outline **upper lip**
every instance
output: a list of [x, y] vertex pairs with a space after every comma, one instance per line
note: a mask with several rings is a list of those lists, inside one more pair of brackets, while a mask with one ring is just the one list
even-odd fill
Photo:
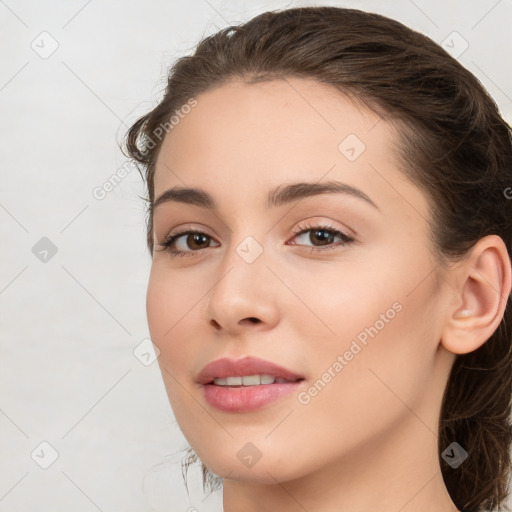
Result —
[[260, 374], [270, 375], [276, 377], [280, 377], [292, 381], [305, 378], [304, 377], [275, 363], [258, 358], [248, 356], [237, 360], [226, 358], [218, 359], [206, 365], [196, 377], [196, 382], [203, 384], [207, 384], [218, 378], [225, 378], [231, 376], [246, 376]]

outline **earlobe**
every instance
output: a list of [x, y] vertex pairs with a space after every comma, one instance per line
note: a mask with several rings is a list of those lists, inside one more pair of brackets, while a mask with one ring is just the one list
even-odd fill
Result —
[[503, 240], [496, 235], [488, 235], [480, 240], [475, 244], [470, 257], [455, 270], [459, 277], [458, 281], [459, 285], [453, 292], [457, 294], [453, 301], [457, 306], [450, 312], [443, 330], [442, 343], [447, 350], [456, 354], [463, 354], [472, 352], [484, 344], [493, 334], [502, 320], [511, 288], [511, 262]]

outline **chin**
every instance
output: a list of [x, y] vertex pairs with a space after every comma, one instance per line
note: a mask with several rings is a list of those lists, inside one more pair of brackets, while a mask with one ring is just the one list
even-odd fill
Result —
[[284, 482], [303, 477], [302, 466], [295, 458], [288, 465], [285, 461], [291, 457], [276, 457], [274, 453], [272, 456], [266, 457], [263, 453], [258, 460], [254, 459], [253, 461], [248, 460], [244, 461], [245, 456], [243, 451], [239, 458], [238, 450], [233, 452], [233, 456], [227, 457], [225, 450], [222, 455], [210, 454], [210, 457], [200, 458], [211, 472], [225, 479], [258, 484], [274, 484], [277, 482]]

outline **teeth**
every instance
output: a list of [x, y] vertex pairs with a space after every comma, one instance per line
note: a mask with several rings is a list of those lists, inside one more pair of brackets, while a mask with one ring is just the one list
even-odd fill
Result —
[[263, 384], [270, 384], [284, 382], [291, 382], [283, 378], [277, 378], [273, 376], [265, 374], [260, 375], [240, 376], [230, 376], [226, 378], [218, 378], [213, 381], [215, 385], [224, 386], [251, 386]]
[[253, 375], [251, 376], [246, 376], [242, 377], [242, 384], [245, 386], [257, 385], [261, 384], [261, 377], [258, 375]]

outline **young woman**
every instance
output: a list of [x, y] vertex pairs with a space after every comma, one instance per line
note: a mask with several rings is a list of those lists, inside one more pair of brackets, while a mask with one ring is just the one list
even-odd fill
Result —
[[205, 484], [214, 490], [222, 483], [224, 511], [407, 512], [480, 511], [504, 506], [510, 469], [511, 346], [512, 158], [511, 130], [477, 79], [433, 41], [393, 20], [357, 10], [328, 7], [307, 7], [264, 13], [239, 26], [226, 28], [200, 42], [194, 54], [179, 59], [170, 71], [166, 93], [159, 105], [133, 125], [127, 135], [127, 153], [143, 166], [148, 189], [147, 241], [153, 259], [147, 294], [148, 323], [172, 409], [192, 449], [184, 467], [200, 458]]

